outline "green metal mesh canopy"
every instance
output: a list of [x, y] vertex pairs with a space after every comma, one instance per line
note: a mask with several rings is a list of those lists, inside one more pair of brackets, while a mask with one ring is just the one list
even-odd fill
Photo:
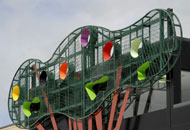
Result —
[[[8, 108], [10, 117], [13, 123], [20, 128], [34, 128], [37, 121], [49, 115], [49, 111], [45, 104], [40, 87], [33, 65], [35, 64], [40, 74], [45, 71], [47, 75], [46, 81], [43, 88], [47, 95], [48, 101], [52, 108], [52, 112], [62, 114], [75, 119], [81, 119], [89, 116], [96, 111], [100, 107], [106, 109], [112, 100], [111, 96], [115, 90], [115, 85], [116, 73], [118, 66], [122, 66], [122, 75], [119, 89], [125, 90], [125, 86], [135, 87], [141, 89], [148, 87], [149, 82], [153, 83], [159, 80], [172, 69], [176, 62], [180, 52], [181, 46], [182, 29], [180, 22], [175, 14], [166, 10], [156, 9], [149, 12], [143, 17], [133, 24], [129, 26], [119, 30], [112, 31], [103, 27], [95, 26], [86, 26], [78, 28], [69, 34], [59, 45], [52, 56], [48, 61], [44, 62], [37, 59], [30, 59], [25, 61], [18, 69], [12, 80], [8, 97]], [[37, 114], [29, 111], [30, 102], [36, 97], [38, 97], [40, 101], [40, 108]], [[92, 89], [95, 84], [100, 83], [106, 81], [107, 87], [97, 93]], [[19, 87], [19, 98], [14, 101], [12, 95], [13, 89], [17, 84]], [[108, 48], [108, 57], [105, 61], [103, 54], [103, 49], [106, 43], [109, 42], [113, 43]], [[110, 56], [110, 49], [112, 45], [113, 49], [113, 53]], [[82, 46], [81, 40], [84, 42]], [[66, 66], [62, 66], [63, 62]], [[108, 76], [110, 80], [106, 80]]]

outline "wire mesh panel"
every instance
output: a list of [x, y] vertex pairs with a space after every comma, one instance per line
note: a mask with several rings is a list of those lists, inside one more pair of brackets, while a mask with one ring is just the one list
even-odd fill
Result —
[[[51, 108], [53, 113], [59, 113], [75, 119], [88, 117], [92, 114], [100, 107], [104, 108], [108, 106], [112, 100], [112, 93], [116, 90], [115, 87], [116, 72], [118, 67], [122, 65], [122, 74], [120, 88], [121, 90], [125, 90], [127, 85], [128, 86], [141, 88], [148, 87], [149, 82], [153, 83], [160, 79], [164, 75], [173, 67], [179, 55], [181, 45], [181, 41], [177, 40], [176, 29], [180, 37], [182, 36], [182, 32], [180, 23], [176, 15], [169, 11], [156, 9], [148, 13], [142, 18], [130, 26], [126, 28], [114, 31], [102, 27], [92, 26], [86, 26], [76, 29], [63, 40], [54, 53], [50, 60], [44, 63], [39, 60], [33, 59], [28, 60], [22, 64], [16, 73], [13, 79], [10, 90], [8, 104], [10, 117], [15, 125], [21, 128], [30, 128], [35, 127], [35, 123], [39, 121], [43, 122], [49, 118], [48, 116]], [[35, 64], [40, 76], [39, 81], [33, 65]], [[48, 108], [45, 102], [44, 93], [47, 95], [48, 103]], [[15, 85], [19, 86], [19, 90], [14, 89]], [[38, 102], [34, 101], [38, 98]]]

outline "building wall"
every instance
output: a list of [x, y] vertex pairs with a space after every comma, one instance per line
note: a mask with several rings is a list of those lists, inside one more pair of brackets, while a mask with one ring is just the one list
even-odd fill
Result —
[[29, 130], [27, 129], [21, 129], [17, 127], [14, 125], [10, 125], [2, 127], [1, 126], [0, 130]]

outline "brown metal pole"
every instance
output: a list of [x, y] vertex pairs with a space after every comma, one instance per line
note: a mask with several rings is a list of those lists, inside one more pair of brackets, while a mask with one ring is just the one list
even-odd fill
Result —
[[42, 124], [38, 122], [37, 124], [36, 122], [36, 126], [38, 130], [45, 130], [42, 125]]
[[[115, 93], [114, 91], [114, 96], [112, 102], [111, 110], [110, 115], [108, 127], [108, 130], [111, 130], [112, 128], [113, 121], [115, 113], [115, 109], [117, 104], [118, 96], [118, 91], [116, 91]], [[120, 66], [119, 68], [118, 66], [116, 77], [116, 82], [115, 86], [116, 90], [118, 87], [119, 89], [121, 76], [122, 70], [122, 66]]]
[[126, 91], [124, 99], [121, 107], [119, 116], [117, 121], [116, 126], [114, 130], [120, 130], [121, 123], [122, 123], [123, 116], [125, 109], [128, 99], [130, 92], [130, 88], [132, 87], [128, 87]]
[[[58, 130], [54, 115], [52, 112], [52, 110], [51, 106], [48, 102], [48, 99], [46, 93], [41, 85], [40, 86], [44, 99], [47, 109], [49, 110], [50, 116], [54, 130]], [[39, 73], [37, 69], [35, 64], [34, 63], [33, 67], [36, 73], [38, 79], [40, 82], [40, 78]]]

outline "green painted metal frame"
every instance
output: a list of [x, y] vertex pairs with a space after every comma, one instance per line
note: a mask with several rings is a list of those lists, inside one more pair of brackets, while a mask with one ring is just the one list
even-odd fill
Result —
[[[116, 71], [118, 66], [123, 66], [121, 82], [119, 89], [124, 90], [126, 85], [133, 87], [142, 88], [149, 87], [151, 80], [151, 84], [157, 81], [164, 75], [172, 69], [176, 62], [181, 49], [182, 28], [179, 20], [175, 14], [169, 11], [160, 9], [155, 9], [146, 14], [145, 16], [130, 26], [119, 30], [113, 31], [102, 27], [94, 26], [87, 26], [81, 27], [75, 30], [66, 37], [57, 48], [53, 55], [48, 61], [44, 62], [37, 59], [30, 59], [25, 61], [18, 69], [12, 81], [8, 98], [8, 107], [10, 118], [15, 125], [20, 128], [24, 128], [35, 127], [35, 123], [42, 118], [49, 115], [43, 99], [35, 72], [32, 67], [35, 63], [39, 72], [46, 71], [48, 75], [48, 81], [44, 88], [54, 113], [59, 113], [68, 116], [69, 118], [78, 119], [86, 118], [96, 111], [100, 107], [107, 107], [109, 103], [103, 103], [112, 101], [111, 94], [116, 90], [115, 87]], [[113, 80], [109, 80], [107, 89], [103, 92], [99, 93], [94, 101], [91, 101], [85, 89], [85, 84], [94, 81], [104, 76], [108, 76]], [[33, 113], [31, 117], [25, 117], [22, 108], [24, 101], [32, 101], [33, 97], [38, 97], [42, 103], [40, 105], [41, 109], [37, 114]], [[146, 79], [139, 81], [137, 78], [137, 68], [147, 61], [150, 61], [149, 73]], [[137, 38], [141, 38], [143, 46], [139, 50], [139, 57], [135, 58], [131, 57], [130, 52], [130, 48], [132, 41]], [[102, 52], [104, 45], [110, 40], [114, 45], [114, 52], [112, 57], [109, 61], [104, 61]], [[62, 62], [67, 62], [69, 66], [73, 66], [73, 69], [70, 69], [65, 80], [61, 80], [59, 77], [59, 68]], [[81, 47], [80, 39], [81, 31], [87, 28], [90, 30], [90, 41], [86, 47]], [[12, 98], [12, 90], [15, 85], [20, 86], [20, 98], [15, 102]], [[169, 26], [172, 30], [172, 35], [168, 35]], [[75, 78], [76, 74], [80, 75], [80, 80]], [[175, 55], [175, 57], [171, 63], [171, 57]]]

